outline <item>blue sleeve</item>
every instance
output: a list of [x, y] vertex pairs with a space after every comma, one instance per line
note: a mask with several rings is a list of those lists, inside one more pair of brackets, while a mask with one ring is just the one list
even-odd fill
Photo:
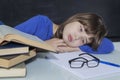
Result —
[[110, 53], [114, 50], [114, 46], [111, 40], [110, 40], [106, 38], [104, 38], [101, 42], [101, 43], [96, 51], [92, 49], [89, 45], [84, 45], [79, 47], [82, 51], [90, 53], [101, 54], [105, 54]]
[[35, 16], [24, 22], [14, 27], [15, 28], [26, 33], [33, 34], [35, 32], [39, 19], [40, 16], [38, 15], [39, 16]]
[[53, 22], [46, 16], [42, 15], [39, 15], [35, 16], [20, 24], [14, 27], [17, 29], [24, 32], [29, 34], [34, 35], [43, 40], [47, 40], [51, 38], [53, 34], [53, 30], [52, 32], [53, 28], [52, 25], [53, 27]]
[[[38, 30], [39, 29], [40, 29], [43, 27], [41, 26], [46, 26], [47, 23], [46, 22], [47, 16], [40, 15], [36, 15], [38, 16], [35, 16], [20, 24], [14, 27], [15, 28], [26, 33], [34, 35]], [[40, 31], [41, 30], [39, 30], [39, 31]]]

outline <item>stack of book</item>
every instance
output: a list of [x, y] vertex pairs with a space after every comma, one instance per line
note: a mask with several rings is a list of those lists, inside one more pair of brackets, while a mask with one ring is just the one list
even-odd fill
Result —
[[49, 51], [56, 52], [54, 48], [53, 48], [49, 45], [40, 39], [35, 36], [22, 32], [11, 27], [6, 25], [0, 25], [0, 77], [24, 77], [26, 76], [26, 72], [25, 61], [27, 61], [29, 59], [34, 58], [32, 57], [36, 56], [36, 48], [38, 52], [39, 49], [40, 50], [45, 50]]
[[8, 43], [0, 46], [0, 77], [24, 77], [26, 74], [26, 69], [24, 61], [25, 61], [35, 56], [36, 54], [35, 50], [29, 49], [29, 46], [23, 44], [11, 42]]

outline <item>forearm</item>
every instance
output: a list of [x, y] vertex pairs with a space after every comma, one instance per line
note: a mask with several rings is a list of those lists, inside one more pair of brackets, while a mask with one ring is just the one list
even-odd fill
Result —
[[67, 44], [63, 42], [65, 41], [61, 40], [63, 39], [53, 38], [49, 40], [44, 41], [47, 43], [55, 49], [57, 50], [55, 51], [62, 52], [69, 52], [76, 51], [80, 51], [79, 47], [75, 47], [75, 48], [67, 46]]

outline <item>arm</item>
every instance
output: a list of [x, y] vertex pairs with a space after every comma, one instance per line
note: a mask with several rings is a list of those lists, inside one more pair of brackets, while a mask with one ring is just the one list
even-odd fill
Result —
[[94, 51], [91, 47], [87, 45], [81, 46], [79, 47], [82, 51], [90, 53], [103, 54], [111, 53], [114, 49], [114, 45], [113, 45], [112, 41], [108, 40], [110, 39], [104, 38], [101, 42], [101, 43], [98, 48], [97, 51]]
[[43, 16], [39, 15], [35, 16], [20, 24], [14, 27], [17, 29], [26, 33], [30, 34], [34, 34], [36, 32], [37, 28], [40, 24], [41, 22], [42, 24], [42, 20], [41, 20]]
[[69, 47], [63, 42], [65, 41], [56, 38], [52, 38], [54, 39], [51, 39], [47, 41], [46, 42], [52, 46], [59, 52], [66, 52], [79, 51], [83, 51], [88, 53], [101, 54], [105, 54], [110, 53], [114, 50], [114, 46], [112, 42], [113, 41], [108, 40], [110, 39], [105, 38], [103, 39], [97, 50], [98, 51], [94, 51], [89, 45], [85, 45], [78, 47], [80, 48], [75, 48]]
[[53, 34], [52, 31], [53, 26], [53, 22], [46, 16], [42, 15], [39, 15], [35, 16], [24, 22], [14, 27], [17, 29], [24, 32], [29, 34], [34, 35], [43, 40], [47, 40], [51, 38]]
[[61, 39], [55, 38], [51, 38], [53, 39], [46, 40], [45, 42], [52, 46], [53, 48], [54, 46], [54, 50], [55, 48], [57, 52], [62, 52], [60, 53], [66, 52], [79, 51], [81, 50], [77, 47], [78, 48], [73, 48], [66, 45], [66, 43], [63, 43], [65, 42]]

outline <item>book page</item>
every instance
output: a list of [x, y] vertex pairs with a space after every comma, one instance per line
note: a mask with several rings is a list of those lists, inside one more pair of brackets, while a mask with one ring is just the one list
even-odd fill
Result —
[[70, 72], [83, 79], [87, 79], [92, 78], [103, 76], [109, 76], [110, 74], [114, 74], [120, 72], [120, 68], [115, 67], [108, 65], [100, 63], [98, 67], [90, 68], [88, 68], [86, 64], [81, 68], [76, 68], [78, 69], [72, 68], [71, 68], [68, 62], [69, 60], [74, 58], [78, 57], [79, 53], [80, 54], [82, 53], [78, 51], [76, 52], [72, 52], [57, 54], [51, 53], [51, 52], [46, 55], [47, 59], [48, 60], [53, 63], [62, 68]]
[[0, 25], [0, 38], [4, 38], [5, 35], [10, 34], [17, 34], [25, 37], [29, 39], [41, 42], [44, 42], [42, 40], [37, 37], [23, 32], [9, 26], [5, 25]]

